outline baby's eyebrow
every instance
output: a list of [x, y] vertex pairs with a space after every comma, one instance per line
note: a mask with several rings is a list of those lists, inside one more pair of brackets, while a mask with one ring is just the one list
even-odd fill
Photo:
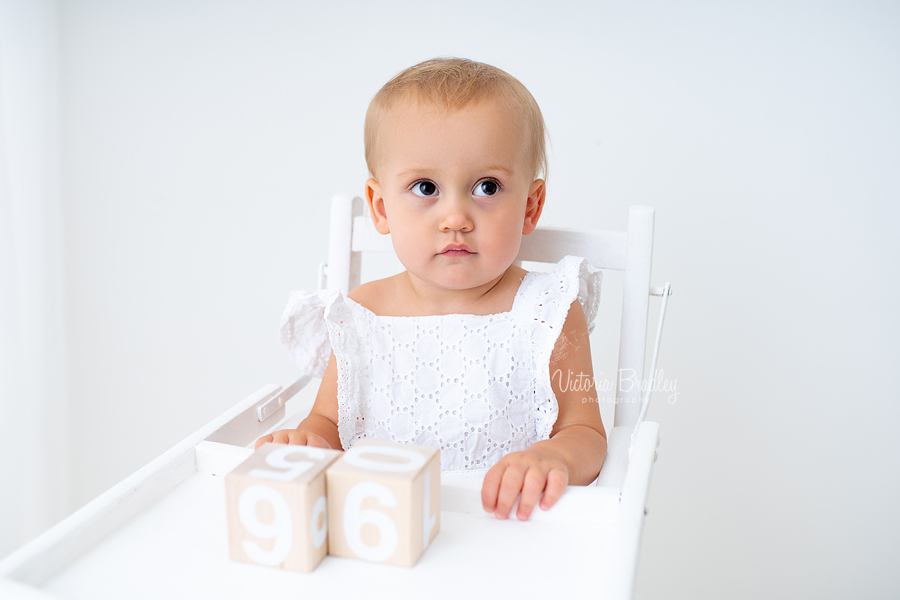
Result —
[[496, 165], [494, 166], [489, 166], [484, 168], [484, 171], [489, 172], [498, 171], [504, 173], [508, 175], [514, 175], [514, 170], [508, 168], [500, 165]]
[[395, 176], [399, 179], [403, 179], [420, 176], [432, 174], [436, 171], [431, 169], [410, 169], [399, 173]]

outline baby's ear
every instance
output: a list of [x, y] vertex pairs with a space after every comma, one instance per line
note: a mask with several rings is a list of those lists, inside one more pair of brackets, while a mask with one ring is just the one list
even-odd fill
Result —
[[545, 199], [545, 182], [541, 179], [536, 179], [532, 184], [530, 188], [526, 204], [526, 210], [523, 227], [522, 235], [527, 235], [533, 232], [536, 227], [542, 211]]
[[381, 194], [380, 185], [374, 178], [369, 178], [366, 182], [366, 198], [375, 227], [378, 232], [385, 235], [390, 233], [386, 211], [384, 200]]

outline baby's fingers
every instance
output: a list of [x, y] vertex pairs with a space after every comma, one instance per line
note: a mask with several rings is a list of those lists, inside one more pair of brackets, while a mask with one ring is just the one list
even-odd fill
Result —
[[564, 493], [568, 484], [568, 475], [564, 472], [556, 469], [552, 469], [547, 476], [547, 483], [545, 492], [541, 501], [540, 506], [543, 510], [549, 510]]
[[499, 491], [506, 465], [504, 461], [493, 466], [486, 474], [483, 482], [482, 495], [483, 509], [487, 512], [494, 512], [496, 509]]
[[524, 521], [529, 519], [534, 506], [540, 498], [545, 486], [546, 481], [546, 477], [540, 470], [532, 468], [526, 473], [517, 512], [517, 518]]
[[[295, 444], [302, 445], [306, 444], [305, 432], [299, 432], [296, 430], [280, 430], [259, 438], [256, 442], [255, 449], [266, 443]], [[296, 435], [300, 433], [304, 434], [302, 438]]]
[[495, 515], [500, 519], [506, 519], [508, 516], [522, 488], [526, 467], [518, 465], [510, 465], [504, 472], [502, 481], [500, 488]]
[[285, 430], [284, 433], [286, 434], [283, 443], [291, 444], [296, 445], [307, 445], [307, 432], [303, 431], [291, 430]]
[[[332, 449], [331, 445], [323, 438], [315, 433], [309, 432], [304, 432], [306, 435], [304, 443], [308, 446], [321, 448], [328, 449]], [[290, 443], [298, 443], [293, 441]]]
[[272, 433], [267, 435], [263, 436], [258, 439], [255, 444], [254, 450], [258, 449], [262, 445], [265, 443], [271, 442], [273, 441], [273, 437]]
[[262, 437], [258, 439], [255, 445], [255, 450], [263, 444], [268, 442], [284, 444], [303, 445], [313, 446], [330, 449], [331, 447], [324, 439], [317, 435], [307, 431], [291, 429], [280, 430], [268, 435]]

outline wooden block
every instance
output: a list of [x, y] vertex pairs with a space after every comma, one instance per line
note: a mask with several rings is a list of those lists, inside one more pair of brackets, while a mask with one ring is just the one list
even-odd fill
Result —
[[364, 439], [359, 441], [327, 470], [329, 530], [329, 554], [404, 566], [414, 565], [440, 529], [440, 451], [436, 448]]
[[312, 571], [327, 553], [327, 511], [325, 469], [343, 452], [305, 446], [267, 443], [227, 475], [225, 479], [230, 555], [233, 560], [300, 571]]

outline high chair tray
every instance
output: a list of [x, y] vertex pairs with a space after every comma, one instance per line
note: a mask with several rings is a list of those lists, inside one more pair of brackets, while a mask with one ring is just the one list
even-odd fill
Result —
[[[530, 521], [500, 520], [482, 511], [480, 496], [482, 476], [443, 475], [440, 532], [415, 567], [398, 567], [329, 556], [310, 574], [240, 563], [229, 559], [223, 476], [252, 452], [252, 442], [260, 434], [299, 422], [299, 417], [285, 418], [283, 406], [267, 420], [276, 424], [263, 427], [254, 424], [258, 409], [281, 389], [268, 385], [0, 563], [0, 598], [115, 598], [266, 599], [364, 596], [368, 598], [459, 598], [506, 597], [513, 595], [556, 597], [557, 593], [606, 598], [631, 598], [645, 499], [658, 433], [656, 423], [642, 423], [622, 487], [570, 486], [555, 507], [544, 513], [536, 507]], [[241, 438], [241, 446], [221, 441]]]

